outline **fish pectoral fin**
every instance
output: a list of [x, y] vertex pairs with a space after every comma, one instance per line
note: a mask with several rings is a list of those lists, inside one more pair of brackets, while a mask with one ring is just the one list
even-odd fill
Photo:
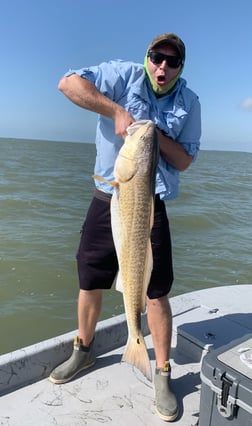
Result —
[[117, 181], [123, 183], [124, 183], [132, 179], [135, 175], [137, 171], [137, 169], [135, 161], [131, 159], [124, 157], [119, 154], [116, 160], [114, 170], [114, 175]]
[[94, 177], [92, 178], [101, 182], [104, 182], [112, 186], [117, 188], [119, 186], [118, 182], [114, 181], [109, 181], [103, 177], [98, 175], [94, 175], [91, 177]]
[[142, 334], [139, 332], [139, 336], [134, 338], [131, 336], [128, 337], [128, 339], [125, 351], [123, 355], [122, 360], [138, 368], [144, 375], [148, 380], [152, 381], [152, 372], [149, 358], [145, 342]]

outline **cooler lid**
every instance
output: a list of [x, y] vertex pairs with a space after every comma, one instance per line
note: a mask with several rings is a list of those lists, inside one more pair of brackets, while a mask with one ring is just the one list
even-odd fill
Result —
[[234, 370], [237, 371], [252, 380], [252, 337], [230, 348], [226, 352], [220, 353], [217, 357], [221, 362], [230, 367]]

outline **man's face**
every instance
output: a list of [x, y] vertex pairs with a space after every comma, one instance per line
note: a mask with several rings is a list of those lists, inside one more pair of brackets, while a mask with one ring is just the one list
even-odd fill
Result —
[[[158, 86], [162, 87], [164, 86], [176, 77], [180, 70], [182, 65], [180, 60], [176, 61], [179, 56], [175, 48], [166, 44], [161, 46], [155, 47], [151, 50], [150, 56], [148, 56], [148, 63], [147, 61], [149, 71], [151, 76]], [[163, 57], [155, 53], [159, 53], [168, 56], [168, 58]], [[170, 61], [171, 66], [168, 65]], [[170, 59], [169, 57], [174, 57]]]

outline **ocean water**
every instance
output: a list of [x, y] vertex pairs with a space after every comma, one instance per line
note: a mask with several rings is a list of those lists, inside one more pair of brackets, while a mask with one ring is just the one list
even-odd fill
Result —
[[[94, 188], [92, 176], [95, 157], [95, 148], [94, 144], [39, 141], [1, 138], [0, 143], [0, 299], [0, 354], [5, 353], [77, 328], [76, 313], [78, 286], [75, 258], [80, 236], [80, 231]], [[252, 204], [252, 154], [237, 152], [201, 151], [196, 162], [180, 178], [180, 198], [166, 203], [172, 234], [175, 279], [171, 296], [210, 287], [252, 283], [252, 268], [251, 264], [252, 234], [251, 220]], [[124, 312], [121, 294], [113, 289], [105, 293], [101, 320]]]

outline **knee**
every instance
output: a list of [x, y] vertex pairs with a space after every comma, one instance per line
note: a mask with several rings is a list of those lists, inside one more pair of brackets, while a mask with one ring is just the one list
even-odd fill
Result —
[[159, 298], [151, 299], [147, 296], [147, 308], [163, 308], [170, 309], [170, 305], [169, 301], [168, 296], [163, 296]]

